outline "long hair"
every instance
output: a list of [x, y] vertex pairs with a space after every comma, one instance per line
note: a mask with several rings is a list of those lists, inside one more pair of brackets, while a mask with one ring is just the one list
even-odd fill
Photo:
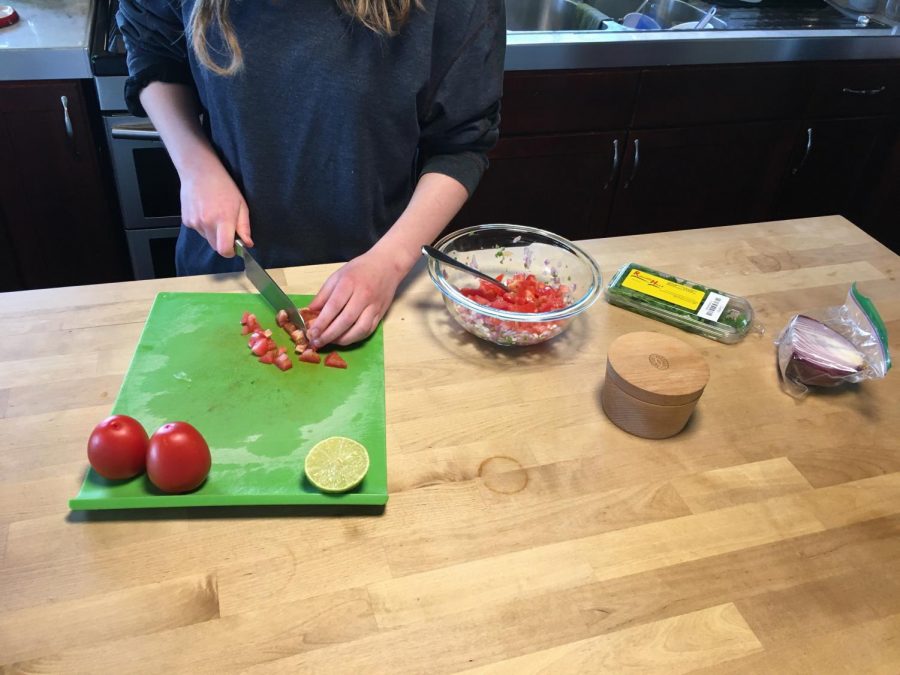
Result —
[[[243, 62], [242, 52], [230, 16], [229, 8], [230, 0], [196, 0], [189, 19], [188, 34], [191, 46], [200, 63], [219, 75], [232, 75], [241, 69]], [[343, 12], [374, 32], [385, 35], [394, 35], [408, 18], [413, 8], [421, 8], [421, 0], [335, 0], [338, 6]], [[227, 66], [220, 66], [211, 56], [206, 33], [211, 26], [217, 28], [225, 40], [226, 56], [230, 58]]]

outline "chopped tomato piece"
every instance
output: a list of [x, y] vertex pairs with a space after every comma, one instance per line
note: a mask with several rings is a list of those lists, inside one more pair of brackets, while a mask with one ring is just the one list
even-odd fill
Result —
[[282, 326], [283, 330], [289, 334], [297, 330], [297, 326], [293, 323], [289, 321]]
[[275, 358], [274, 363], [280, 370], [285, 371], [290, 369], [293, 365], [288, 354], [284, 353], [281, 353]]
[[241, 325], [246, 325], [248, 321], [250, 315], [249, 312], [245, 311], [242, 316], [241, 321]]
[[[516, 273], [505, 282], [510, 291], [505, 292], [484, 280], [476, 287], [460, 288], [461, 293], [479, 304], [502, 310], [525, 313], [541, 313], [561, 309], [567, 306], [568, 287], [562, 285], [554, 286], [540, 281], [532, 274]], [[547, 324], [538, 322], [524, 323], [518, 328], [538, 333], [546, 329]], [[503, 321], [491, 318], [485, 318], [485, 322], [500, 325]], [[501, 274], [497, 280], [503, 279]]]
[[321, 362], [321, 359], [318, 353], [311, 349], [306, 349], [299, 355], [299, 360], [308, 363], [317, 364]]
[[318, 311], [313, 311], [307, 307], [305, 308], [300, 308], [299, 310], [300, 314], [304, 321], [308, 326], [318, 317], [319, 313]]
[[258, 359], [260, 363], [266, 364], [270, 365], [275, 363], [275, 356], [274, 352], [270, 351], [264, 354]]
[[330, 352], [325, 358], [324, 364], [329, 367], [346, 369], [347, 365], [346, 361], [336, 352]]
[[253, 354], [259, 357], [263, 356], [266, 352], [271, 351], [276, 348], [275, 343], [268, 338], [264, 337], [261, 337], [252, 344], [251, 349]]
[[284, 325], [288, 320], [288, 313], [284, 310], [279, 310], [276, 316], [276, 324], [280, 327], [284, 326]]

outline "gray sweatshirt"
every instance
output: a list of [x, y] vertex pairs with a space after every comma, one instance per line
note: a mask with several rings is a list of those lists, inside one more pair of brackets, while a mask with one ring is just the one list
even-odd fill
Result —
[[[340, 12], [334, 0], [232, 0], [231, 17], [244, 57], [244, 69], [232, 77], [220, 77], [198, 64], [183, 34], [194, 0], [120, 0], [117, 18], [125, 39], [130, 77], [126, 85], [126, 98], [133, 114], [145, 115], [137, 96], [151, 81], [180, 82], [197, 88], [211, 142], [247, 200], [256, 256], [265, 267], [344, 261], [364, 252], [396, 221], [408, 203], [419, 175], [430, 171], [457, 178], [471, 195], [487, 165], [486, 153], [497, 141], [505, 43], [504, 0], [426, 0], [395, 37], [379, 36]], [[180, 275], [241, 270], [240, 261], [219, 257], [195, 231], [182, 227], [175, 256]], [[221, 37], [212, 28], [208, 35], [214, 58], [218, 52], [224, 66]]]

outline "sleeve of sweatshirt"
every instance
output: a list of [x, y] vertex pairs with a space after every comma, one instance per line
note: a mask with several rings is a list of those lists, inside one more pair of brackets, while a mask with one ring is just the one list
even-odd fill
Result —
[[436, 36], [432, 83], [423, 110], [420, 144], [421, 173], [441, 173], [457, 179], [472, 194], [488, 164], [487, 153], [498, 141], [506, 36], [505, 10], [503, 0], [478, 0], [470, 5], [472, 9], [462, 34], [449, 26], [453, 21], [445, 21], [443, 25], [457, 39]]
[[184, 25], [179, 0], [120, 0], [116, 19], [123, 36], [127, 54], [128, 78], [125, 85], [125, 97], [128, 108], [134, 115], [146, 117], [146, 113], [140, 103], [139, 96], [144, 87], [154, 81], [194, 85], [188, 59]]

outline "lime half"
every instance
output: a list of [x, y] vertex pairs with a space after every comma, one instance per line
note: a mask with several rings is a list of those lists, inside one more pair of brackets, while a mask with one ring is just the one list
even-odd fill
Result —
[[308, 453], [305, 460], [305, 472], [310, 482], [323, 492], [345, 492], [359, 485], [367, 473], [369, 466], [369, 458], [366, 448], [358, 442], [349, 438], [336, 436], [327, 438], [317, 443]]

